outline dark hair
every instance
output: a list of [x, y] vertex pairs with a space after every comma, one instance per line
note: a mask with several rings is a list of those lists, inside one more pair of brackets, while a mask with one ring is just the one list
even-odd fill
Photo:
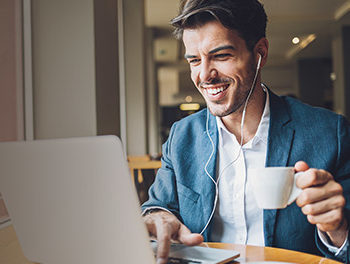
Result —
[[178, 39], [182, 38], [184, 29], [191, 28], [195, 28], [201, 26], [210, 21], [216, 20], [220, 22], [222, 25], [231, 30], [236, 30], [240, 36], [245, 40], [248, 50], [252, 51], [255, 45], [261, 38], [266, 36], [266, 31], [267, 17], [263, 5], [257, 0], [181, 0], [179, 15], [170, 21], [175, 28], [174, 34]]

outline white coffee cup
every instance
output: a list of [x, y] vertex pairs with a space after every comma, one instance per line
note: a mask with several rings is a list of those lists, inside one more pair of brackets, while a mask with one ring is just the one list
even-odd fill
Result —
[[267, 209], [278, 209], [286, 207], [296, 200], [296, 199], [301, 192], [301, 189], [296, 186], [296, 178], [303, 172], [295, 173], [294, 167], [268, 167], [262, 168], [249, 169], [249, 177], [251, 177], [251, 186], [253, 190], [255, 197], [257, 203], [260, 208]]

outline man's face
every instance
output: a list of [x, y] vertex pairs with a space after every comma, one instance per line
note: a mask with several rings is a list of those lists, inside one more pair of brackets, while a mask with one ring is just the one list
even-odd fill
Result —
[[200, 27], [192, 29], [185, 29], [183, 35], [183, 40], [186, 51], [185, 57], [190, 65], [191, 73], [191, 78], [197, 88], [203, 96], [209, 109], [213, 115], [223, 117], [235, 112], [243, 106], [250, 89], [252, 85], [255, 73], [255, 61], [251, 52], [248, 51], [245, 41], [240, 37], [237, 32], [227, 29], [220, 23], [216, 21], [211, 21]]

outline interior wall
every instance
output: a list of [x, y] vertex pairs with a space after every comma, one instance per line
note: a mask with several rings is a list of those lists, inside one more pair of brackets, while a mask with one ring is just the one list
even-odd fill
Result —
[[1, 36], [0, 41], [0, 141], [7, 141], [22, 140], [24, 137], [23, 102], [23, 91], [22, 68], [22, 54], [21, 21], [21, 1], [17, 0], [2, 0], [0, 3], [0, 32]]
[[92, 136], [97, 134], [96, 119], [95, 69], [94, 25], [93, 0], [32, 0], [33, 81], [34, 103], [34, 133], [36, 139], [82, 136]]
[[343, 92], [344, 98], [344, 110], [343, 112], [346, 117], [350, 118], [350, 53], [349, 49], [350, 41], [350, 26], [348, 25], [342, 27], [342, 45], [343, 51], [342, 49], [343, 55], [343, 63], [344, 69], [343, 67], [344, 73], [344, 88]]
[[146, 60], [145, 65], [146, 71], [145, 71], [147, 82], [147, 114], [146, 118], [147, 122], [148, 138], [147, 137], [148, 147], [148, 153], [153, 155], [161, 152], [161, 145], [159, 133], [160, 133], [159, 125], [160, 119], [160, 110], [158, 92], [157, 78], [156, 63], [154, 59], [153, 41], [154, 39], [154, 30], [148, 27], [145, 31], [145, 40]]
[[[22, 72], [23, 74], [22, 60], [23, 56], [22, 51], [22, 39], [21, 35], [22, 31], [21, 21], [21, 10], [22, 8], [20, 0], [2, 0], [0, 3], [0, 85], [0, 141], [9, 141], [24, 140], [24, 134], [23, 101], [23, 83]], [[5, 224], [10, 220], [9, 215], [0, 192], [0, 224]]]
[[144, 5], [143, 1], [135, 0], [123, 0], [124, 10], [124, 25], [125, 67], [126, 104], [127, 138], [127, 155], [143, 155], [147, 153], [147, 140], [146, 117], [146, 102], [144, 56], [145, 56], [144, 37]]
[[330, 79], [330, 75], [332, 67], [332, 63], [330, 59], [326, 58], [311, 58], [309, 59], [300, 59], [298, 62], [298, 80], [300, 89], [299, 91], [300, 99], [304, 102], [311, 105], [316, 106], [325, 107], [326, 96], [327, 90], [330, 90], [332, 86], [332, 83]]
[[288, 66], [281, 67], [267, 66], [262, 69], [262, 82], [268, 86], [273, 92], [279, 95], [293, 95], [298, 96], [297, 81], [297, 73], [294, 65], [286, 65]]
[[96, 74], [96, 103], [97, 125], [97, 135], [115, 135], [120, 136], [120, 115], [119, 92], [118, 41], [117, 33], [118, 23], [117, 0], [94, 0], [94, 16], [95, 48]]
[[340, 32], [341, 31], [337, 32], [332, 41], [332, 50], [333, 70], [334, 74], [335, 72], [336, 77], [334, 81], [334, 89], [333, 93], [334, 105], [334, 109], [332, 109], [338, 113], [344, 114], [345, 112], [345, 102], [344, 98], [345, 90], [344, 65], [343, 52], [343, 47], [342, 36]]

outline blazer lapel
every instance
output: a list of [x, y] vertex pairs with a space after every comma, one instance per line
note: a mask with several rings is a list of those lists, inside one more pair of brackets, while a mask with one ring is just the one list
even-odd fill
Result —
[[[204, 226], [207, 222], [212, 212], [215, 198], [215, 186], [213, 182], [209, 177], [204, 170], [204, 167], [207, 163], [207, 171], [214, 180], [216, 180], [216, 166], [217, 162], [218, 142], [218, 133], [217, 128], [216, 119], [213, 115], [209, 114], [208, 130], [203, 131], [202, 138], [203, 136], [203, 142], [205, 142], [205, 146], [202, 153], [203, 157], [203, 170], [201, 170], [205, 177], [201, 177], [201, 185], [203, 189], [201, 193], [205, 196], [205, 204], [203, 204], [203, 214]], [[205, 241], [208, 241], [213, 221], [211, 221], [208, 227], [203, 234]], [[209, 139], [208, 132], [210, 136]]]
[[[267, 151], [267, 155], [265, 165], [266, 167], [279, 166], [287, 166], [290, 152], [292, 145], [294, 137], [294, 129], [290, 126], [291, 118], [286, 105], [284, 101], [279, 97], [273, 93], [269, 89], [270, 103], [270, 123], [268, 141]], [[264, 224], [263, 223], [264, 229], [265, 246], [273, 246], [275, 225], [277, 213], [277, 210], [264, 210], [263, 214]]]

